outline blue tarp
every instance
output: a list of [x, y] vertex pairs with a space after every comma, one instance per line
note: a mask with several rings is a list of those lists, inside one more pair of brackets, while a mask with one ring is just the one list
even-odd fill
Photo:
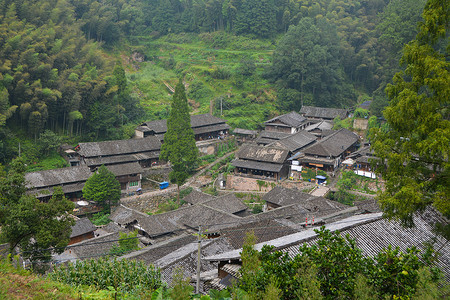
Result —
[[321, 175], [317, 175], [316, 178], [320, 180], [326, 180], [326, 177]]

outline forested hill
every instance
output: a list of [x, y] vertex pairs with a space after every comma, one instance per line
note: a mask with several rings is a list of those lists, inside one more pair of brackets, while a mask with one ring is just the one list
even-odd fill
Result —
[[[200, 112], [207, 112], [211, 99], [219, 99], [224, 108], [223, 116], [233, 125], [254, 128], [263, 120], [280, 112], [300, 109], [302, 105], [345, 107], [354, 106], [362, 94], [374, 101], [373, 113], [380, 115], [380, 108], [387, 103], [383, 90], [399, 67], [398, 63], [403, 45], [414, 38], [425, 0], [148, 0], [0, 0], [0, 162], [17, 154], [17, 145], [10, 142], [11, 137], [24, 136], [35, 139], [46, 129], [65, 135], [87, 140], [124, 138], [124, 125], [130, 124], [129, 128], [149, 117], [162, 118], [167, 114], [167, 101], [161, 105], [154, 105], [168, 96], [164, 85], [182, 75], [187, 82], [188, 96], [199, 105]], [[128, 82], [118, 54], [131, 55], [130, 49], [138, 49], [146, 59], [139, 70], [132, 70], [134, 79]], [[156, 74], [151, 81], [158, 81], [156, 88], [145, 90], [149, 83], [142, 74], [150, 69]], [[194, 53], [201, 53], [202, 65], [193, 66]], [[146, 104], [143, 110], [138, 102]]]

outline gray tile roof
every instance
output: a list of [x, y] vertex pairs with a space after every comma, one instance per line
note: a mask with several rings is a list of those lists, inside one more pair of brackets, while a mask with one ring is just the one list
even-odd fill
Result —
[[[437, 236], [433, 233], [433, 225], [436, 219], [441, 219], [433, 210], [428, 210], [421, 215], [415, 215], [414, 220], [416, 227], [412, 228], [403, 228], [398, 222], [383, 219], [381, 213], [367, 214], [354, 216], [326, 225], [326, 228], [332, 231], [339, 231], [343, 237], [347, 234], [352, 238], [356, 240], [356, 245], [362, 250], [364, 255], [373, 257], [381, 250], [391, 245], [394, 247], [399, 247], [401, 251], [414, 246], [420, 249], [424, 249], [424, 243], [429, 242], [434, 238], [438, 239], [435, 248], [441, 250], [437, 265], [446, 275], [447, 281], [450, 280], [450, 247], [442, 247], [447, 242], [444, 238]], [[305, 243], [310, 245], [316, 243], [318, 237], [313, 228], [255, 245], [255, 249], [261, 250], [262, 246], [266, 244], [275, 246], [275, 248], [286, 252], [292, 257], [299, 253], [299, 246]], [[209, 261], [225, 261], [239, 258], [241, 249], [204, 258]]]
[[261, 198], [267, 202], [273, 203], [280, 206], [285, 206], [293, 204], [303, 204], [309, 199], [314, 198], [314, 196], [300, 191], [296, 189], [291, 189], [287, 188], [277, 185], [275, 188], [265, 194], [265, 195]]
[[269, 172], [273, 172], [277, 173], [280, 172], [283, 166], [282, 164], [278, 164], [248, 160], [241, 160], [237, 159], [232, 161], [232, 165], [235, 167], [245, 168], [249, 169], [266, 171]]
[[211, 132], [224, 131], [228, 130], [231, 128], [228, 124], [224, 123], [220, 124], [218, 124], [205, 126], [201, 127], [195, 127], [194, 126], [193, 131], [195, 135], [207, 133]]
[[123, 163], [134, 162], [138, 162], [142, 160], [159, 158], [160, 151], [150, 151], [136, 154], [116, 155], [113, 156], [103, 157], [86, 158], [85, 161], [89, 167], [93, 167], [103, 165], [118, 164]]
[[130, 163], [125, 163], [121, 164], [107, 165], [106, 168], [116, 176], [120, 176], [136, 174], [142, 174], [143, 170], [141, 166], [137, 162], [134, 162]]
[[274, 142], [268, 145], [268, 147], [280, 148], [290, 150], [288, 151], [294, 152], [298, 151], [303, 148], [310, 145], [316, 141], [316, 136], [308, 132], [304, 131], [301, 131], [295, 134], [294, 134], [287, 137]]
[[193, 191], [183, 198], [183, 202], [184, 201], [191, 204], [197, 204], [208, 201], [214, 198], [213, 196], [196, 190], [191, 190]]
[[81, 143], [79, 145], [80, 149], [77, 151], [80, 155], [87, 158], [101, 156], [108, 156], [124, 154], [133, 154], [143, 152], [155, 151], [159, 151], [161, 147], [161, 142], [157, 137], [152, 136], [144, 138], [136, 139], [120, 140], [99, 142]]
[[183, 214], [178, 221], [179, 223], [189, 227], [197, 229], [201, 224], [202, 230], [204, 229], [211, 233], [215, 232], [220, 229], [229, 227], [234, 225], [242, 221], [243, 219], [230, 213], [219, 210], [203, 205], [195, 205], [187, 208], [180, 212], [184, 213]]
[[252, 130], [237, 128], [236, 128], [232, 131], [236, 134], [247, 135], [256, 135], [258, 132], [256, 130]]
[[[194, 130], [194, 134], [198, 134], [206, 132], [229, 129], [230, 127], [226, 124], [226, 120], [213, 116], [209, 114], [201, 114], [199, 115], [191, 115], [191, 126]], [[136, 128], [137, 130], [146, 131], [152, 131], [156, 134], [164, 134], [167, 130], [167, 120], [158, 120], [146, 122], [140, 126], [144, 128]], [[209, 126], [219, 125], [220, 124], [224, 125], [217, 127], [210, 127], [207, 131], [203, 131], [199, 128]]]
[[317, 143], [304, 149], [303, 152], [307, 155], [316, 155], [324, 157], [337, 157], [346, 151], [350, 147], [358, 142], [359, 138], [356, 134], [344, 128], [342, 128], [333, 134], [326, 137], [321, 140]]
[[[176, 269], [181, 269], [185, 278], [190, 278], [195, 277], [197, 265], [197, 242], [190, 244], [158, 260], [155, 265], [161, 268], [162, 279], [170, 286], [172, 283], [172, 277]], [[201, 257], [211, 256], [226, 251], [232, 250], [233, 248], [225, 239], [219, 238], [209, 240], [203, 240], [201, 243]], [[218, 266], [217, 263], [211, 263], [202, 259], [201, 262], [201, 272], [205, 272], [215, 270], [217, 270]], [[200, 286], [201, 290], [204, 286]]]
[[347, 116], [348, 112], [349, 111], [345, 109], [329, 108], [321, 107], [303, 106], [300, 111], [300, 114], [302, 114], [306, 117], [314, 118], [333, 119], [338, 116], [341, 119], [345, 119]]
[[97, 258], [109, 254], [110, 250], [114, 245], [118, 245], [119, 233], [117, 232], [115, 233], [111, 233], [98, 237], [83, 241], [79, 243], [73, 244], [69, 246], [69, 250], [74, 252], [80, 260], [92, 258]]
[[70, 238], [71, 238], [85, 234], [91, 232], [95, 231], [97, 229], [88, 218], [83, 218], [76, 220], [75, 226], [72, 226], [72, 232], [70, 236]]
[[246, 210], [248, 207], [243, 203], [241, 199], [237, 198], [234, 193], [230, 193], [225, 195], [218, 197], [206, 202], [203, 202], [202, 205], [210, 207], [214, 209], [223, 211], [229, 213], [233, 214], [236, 213]]
[[291, 135], [290, 133], [285, 133], [273, 131], [268, 131], [264, 130], [260, 132], [260, 136], [261, 138], [265, 138], [269, 139], [278, 140], [284, 138], [285, 138]]
[[156, 244], [148, 246], [142, 249], [120, 257], [120, 259], [134, 259], [139, 260], [147, 264], [154, 264], [158, 260], [186, 245], [194, 242], [198, 239], [196, 236], [189, 234], [184, 234]]
[[279, 116], [276, 117], [269, 120], [264, 123], [265, 125], [269, 125], [274, 122], [278, 121], [290, 127], [297, 128], [301, 126], [306, 120], [306, 118], [296, 112], [292, 111], [292, 112]]
[[196, 229], [201, 225], [204, 230], [208, 230], [213, 233], [219, 229], [229, 227], [241, 222], [242, 218], [226, 212], [202, 205], [194, 205], [181, 208], [176, 210], [161, 214], [152, 215], [148, 215], [126, 207], [121, 205], [110, 215], [110, 219], [121, 225], [136, 224], [151, 237], [156, 237], [180, 231], [186, 227]]
[[242, 247], [247, 233], [253, 232], [256, 238], [256, 243], [259, 243], [271, 240], [276, 238], [294, 233], [298, 231], [288, 226], [284, 225], [277, 220], [271, 218], [267, 218], [262, 220], [256, 220], [250, 223], [243, 224], [236, 226], [220, 230], [220, 236], [228, 240], [228, 242], [235, 248], [233, 249], [238, 249]]
[[282, 164], [286, 161], [289, 151], [284, 149], [275, 148], [259, 146], [248, 144], [242, 146], [239, 150], [236, 155], [237, 158], [245, 160], [249, 160], [261, 162], [265, 162], [277, 164]]
[[327, 121], [324, 120], [317, 123], [312, 124], [306, 127], [304, 130], [309, 132], [317, 129], [321, 131], [326, 130], [331, 130], [333, 126], [333, 124]]
[[86, 166], [77, 166], [75, 167], [70, 167], [50, 170], [42, 171], [31, 172], [25, 174], [25, 179], [27, 183], [27, 188], [36, 188], [47, 187], [65, 184], [82, 182], [87, 180], [92, 174], [91, 170]]
[[312, 214], [300, 204], [289, 204], [291, 205], [284, 206], [261, 213], [249, 216], [245, 218], [245, 221], [254, 220], [278, 219], [283, 220], [281, 219], [286, 219], [294, 223], [298, 223], [305, 222], [305, 218], [310, 216]]

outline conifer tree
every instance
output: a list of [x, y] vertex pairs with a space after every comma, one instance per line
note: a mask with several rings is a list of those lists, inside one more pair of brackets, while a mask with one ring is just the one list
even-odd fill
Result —
[[164, 137], [164, 142], [161, 148], [160, 160], [170, 161], [172, 167], [172, 171], [169, 175], [170, 181], [178, 185], [178, 202], [179, 200], [180, 185], [184, 184], [189, 175], [193, 170], [196, 164], [198, 156], [198, 150], [195, 143], [195, 139], [193, 131], [191, 127], [190, 120], [189, 109], [184, 86], [181, 79], [180, 79], [175, 89], [169, 117], [167, 121], [167, 131]]
[[87, 181], [82, 191], [85, 198], [92, 201], [95, 201], [101, 205], [106, 205], [106, 200], [110, 209], [111, 202], [114, 204], [120, 199], [121, 191], [120, 183], [116, 178], [114, 174], [107, 169], [103, 164], [95, 174], [90, 177]]

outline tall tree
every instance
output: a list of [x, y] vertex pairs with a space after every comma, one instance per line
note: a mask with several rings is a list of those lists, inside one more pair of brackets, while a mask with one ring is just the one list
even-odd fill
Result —
[[61, 188], [55, 188], [52, 198], [46, 203], [41, 202], [33, 196], [26, 194], [25, 179], [25, 165], [22, 159], [16, 159], [12, 163], [8, 174], [0, 174], [0, 217], [1, 237], [9, 243], [11, 253], [13, 253], [18, 245], [24, 257], [29, 258], [33, 261], [48, 261], [51, 257], [52, 251], [47, 249], [52, 247], [56, 247], [54, 251], [58, 253], [64, 252], [64, 248], [68, 243], [74, 221], [70, 214], [74, 208], [73, 203], [65, 199], [64, 195]]
[[[378, 158], [377, 170], [386, 181], [386, 189], [380, 196], [381, 205], [387, 217], [400, 219], [406, 225], [413, 225], [412, 216], [417, 211], [422, 211], [431, 205], [449, 218], [450, 216], [450, 164], [449, 160], [450, 140], [450, 71], [448, 35], [450, 16], [450, 2], [443, 0], [428, 0], [423, 15], [424, 20], [420, 25], [417, 38], [405, 46], [402, 61], [406, 66], [405, 70], [396, 74], [393, 80], [393, 84], [388, 86], [386, 90], [391, 101], [383, 113], [389, 125], [388, 131], [373, 130], [373, 148]], [[447, 228], [447, 240], [449, 224], [445, 224]]]
[[175, 93], [174, 93], [169, 117], [167, 121], [167, 131], [164, 137], [164, 142], [161, 149], [160, 159], [170, 161], [172, 166], [172, 170], [169, 176], [171, 182], [177, 184], [178, 190], [178, 202], [179, 200], [180, 187], [186, 180], [195, 167], [198, 156], [198, 150], [195, 143], [194, 133], [191, 127], [190, 120], [189, 109], [184, 85], [180, 79], [175, 89]]
[[82, 191], [85, 198], [89, 200], [94, 201], [105, 207], [107, 205], [110, 210], [111, 207], [111, 203], [115, 205], [120, 198], [121, 193], [121, 189], [120, 184], [113, 173], [108, 170], [103, 164], [94, 175], [92, 175], [86, 182], [84, 186]]

